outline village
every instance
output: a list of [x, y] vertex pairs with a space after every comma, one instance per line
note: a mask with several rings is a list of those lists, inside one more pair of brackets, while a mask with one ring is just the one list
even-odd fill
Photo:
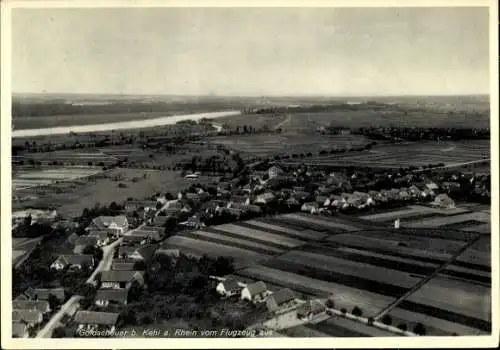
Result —
[[[13, 214], [13, 227], [18, 229], [20, 225], [49, 224], [55, 227], [63, 221], [66, 234], [65, 244], [70, 249], [58, 255], [55, 247], [55, 257], [46, 268], [55, 272], [62, 282], [67, 274], [76, 274], [85, 281], [79, 291], [70, 293], [63, 287], [29, 287], [13, 299], [13, 334], [17, 337], [72, 336], [62, 326], [69, 323], [76, 325], [76, 330], [105, 329], [112, 333], [120, 326], [120, 306], [127, 305], [131, 292], [146, 288], [145, 275], [148, 265], [161, 254], [177, 260], [182, 254], [198, 260], [204, 256], [168, 243], [170, 239], [210, 226], [285, 213], [302, 212], [314, 215], [330, 217], [338, 214], [373, 213], [389, 208], [398, 208], [414, 203], [450, 210], [455, 208], [453, 197], [463, 200], [462, 193], [473, 193], [486, 200], [490, 198], [489, 177], [468, 175], [457, 172], [446, 173], [418, 172], [403, 169], [392, 171], [363, 171], [355, 169], [330, 173], [304, 165], [282, 167], [274, 164], [265, 169], [265, 163], [255, 165], [244, 174], [231, 179], [223, 179], [208, 185], [201, 185], [196, 182], [198, 174], [186, 174], [193, 182], [189, 188], [174, 194], [166, 192], [144, 200], [130, 199], [122, 204], [113, 203], [110, 207], [86, 211], [78, 221], [68, 223], [53, 211], [45, 212], [35, 209]], [[240, 326], [262, 330], [284, 328], [283, 323], [301, 324], [317, 317], [324, 319], [336, 314], [374, 324], [373, 320], [361, 317], [356, 311], [336, 310], [329, 307], [333, 302], [329, 299], [304, 299], [287, 287], [270, 292], [263, 281], [247, 284], [239, 280], [222, 276], [211, 276], [213, 287], [222, 298], [235, 299], [255, 303], [262, 303], [267, 307], [262, 313], [263, 318], [252, 325]], [[398, 217], [391, 224], [395, 230], [405, 226], [405, 220]], [[30, 265], [30, 252], [20, 266]], [[110, 212], [116, 215], [98, 215], [99, 211]], [[390, 325], [374, 322], [386, 329]], [[410, 332], [392, 327], [395, 332]]]

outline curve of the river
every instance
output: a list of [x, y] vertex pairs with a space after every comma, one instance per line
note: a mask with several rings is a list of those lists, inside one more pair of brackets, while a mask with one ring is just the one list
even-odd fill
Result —
[[85, 125], [65, 126], [48, 128], [13, 130], [12, 133], [12, 138], [21, 137], [26, 137], [50, 135], [76, 133], [80, 133], [95, 132], [117, 130], [132, 129], [149, 128], [158, 126], [174, 124], [180, 121], [187, 120], [193, 120], [197, 121], [204, 118], [208, 118], [212, 119], [231, 116], [240, 114], [242, 112], [232, 110], [234, 111], [228, 111], [212, 112], [161, 117], [119, 122], [97, 124]]

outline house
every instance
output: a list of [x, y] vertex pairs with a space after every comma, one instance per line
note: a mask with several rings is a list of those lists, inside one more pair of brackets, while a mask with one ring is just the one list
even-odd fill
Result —
[[306, 212], [313, 214], [317, 212], [318, 212], [319, 207], [317, 203], [315, 202], [307, 202], [309, 203], [304, 203], [301, 207], [301, 211]]
[[147, 239], [143, 237], [130, 235], [126, 235], [122, 237], [122, 240], [120, 244], [122, 246], [132, 246], [141, 245], [146, 243]]
[[258, 195], [254, 201], [254, 203], [266, 204], [274, 200], [275, 199], [275, 195], [271, 192], [267, 192], [260, 195]]
[[251, 301], [255, 303], [258, 302], [263, 302], [268, 295], [269, 294], [265, 283], [261, 281], [259, 281], [248, 285], [242, 289], [241, 294], [241, 299], [244, 300]]
[[152, 242], [158, 241], [161, 239], [161, 235], [159, 230], [155, 229], [150, 229], [142, 228], [144, 229], [137, 230], [130, 232], [130, 236], [139, 237]]
[[326, 311], [326, 306], [322, 303], [316, 300], [311, 300], [299, 306], [297, 310], [297, 317], [300, 319], [311, 319], [315, 316], [321, 314]]
[[439, 208], [451, 209], [455, 208], [455, 203], [448, 195], [444, 194], [439, 194], [434, 200], [431, 204], [434, 206], [441, 207]]
[[13, 310], [12, 313], [12, 322], [21, 323], [25, 323], [29, 327], [33, 327], [39, 324], [43, 321], [43, 313], [37, 310]]
[[161, 248], [156, 250], [155, 255], [164, 255], [169, 256], [173, 258], [177, 258], [179, 257], [181, 253], [179, 249], [173, 248]]
[[291, 197], [286, 200], [286, 204], [289, 206], [299, 206], [300, 204], [299, 200], [295, 199], [297, 198]]
[[243, 210], [236, 208], [225, 208], [224, 210], [231, 215], [237, 217], [235, 218], [239, 218], [244, 213]]
[[426, 187], [427, 189], [435, 191], [436, 190], [439, 188], [437, 184], [433, 182], [430, 182], [426, 184]]
[[187, 194], [186, 192], [186, 199], [191, 200], [195, 202], [199, 202], [200, 200], [200, 195], [197, 193], [192, 193], [188, 192]]
[[127, 258], [125, 259], [113, 259], [112, 261], [111, 270], [123, 270], [127, 271], [134, 270], [134, 267], [137, 261], [133, 259], [129, 259]]
[[97, 245], [97, 238], [93, 237], [85, 236], [80, 236], [75, 240], [74, 245], [73, 253], [76, 254], [83, 254], [83, 251], [88, 247], [96, 247]]
[[110, 243], [110, 238], [108, 232], [109, 231], [101, 230], [93, 230], [88, 233], [88, 237], [94, 237], [97, 241], [96, 245], [99, 247], [102, 247]]
[[272, 166], [272, 167], [268, 169], [268, 175], [270, 179], [274, 178], [282, 174], [283, 172], [281, 168], [277, 166]]
[[131, 271], [110, 270], [106, 271], [101, 271], [101, 288], [105, 289], [112, 288], [110, 289], [130, 288], [133, 281], [137, 281], [140, 285], [144, 285], [144, 278], [141, 272], [132, 270]]
[[315, 201], [318, 205], [323, 206], [327, 206], [330, 205], [326, 203], [329, 203], [328, 197], [324, 196], [316, 196]]
[[[171, 215], [167, 213], [167, 216], [157, 216], [153, 219], [153, 223], [156, 227], [157, 226], [163, 227], [166, 223], [168, 219], [169, 219]], [[168, 210], [169, 209], [165, 210], [168, 211]]]
[[252, 213], [259, 214], [263, 211], [262, 210], [260, 206], [252, 204], [251, 204], [246, 207], [247, 211]]
[[51, 311], [50, 308], [49, 302], [45, 300], [38, 300], [34, 301], [30, 300], [13, 300], [12, 305], [12, 309], [15, 310], [37, 310], [45, 314]]
[[223, 296], [227, 297], [235, 295], [240, 293], [242, 289], [239, 285], [237, 281], [233, 279], [227, 279], [224, 281], [219, 282], [216, 288], [217, 293]]
[[147, 212], [147, 211], [156, 210], [158, 201], [146, 200], [132, 200], [127, 202], [125, 205], [125, 209], [127, 212], [131, 212], [136, 211], [140, 209], [142, 209]]
[[99, 312], [89, 311], [79, 311], [75, 314], [74, 321], [78, 326], [78, 330], [81, 331], [86, 329], [88, 330], [92, 329], [93, 330], [97, 329], [111, 331], [109, 332], [114, 332], [118, 322], [119, 317], [118, 313]]
[[188, 220], [180, 223], [178, 224], [191, 228], [198, 228], [205, 225], [201, 222], [198, 216], [195, 215], [190, 217], [189, 216]]
[[228, 206], [229, 205], [237, 205], [246, 206], [250, 204], [250, 198], [247, 196], [232, 195], [229, 200]]
[[72, 268], [76, 268], [81, 269], [85, 264], [89, 267], [94, 267], [94, 259], [92, 255], [88, 254], [77, 254], [75, 255], [61, 255], [51, 264], [51, 268], [58, 270], [66, 269], [67, 267]]
[[120, 236], [121, 235], [128, 230], [129, 226], [126, 216], [120, 215], [118, 216], [101, 216], [93, 219], [90, 225], [86, 229], [87, 231], [94, 230], [107, 230], [112, 231], [116, 235]]
[[66, 296], [64, 288], [51, 288], [53, 289], [45, 288], [37, 288], [35, 289], [31, 288], [27, 288], [22, 294], [18, 296], [15, 300], [41, 300], [48, 301], [50, 295], [56, 296], [60, 303], [64, 301]]
[[29, 336], [29, 328], [27, 324], [22, 322], [14, 322], [13, 320], [12, 325], [12, 337], [15, 338], [28, 338]]
[[153, 255], [155, 250], [154, 246], [145, 246], [137, 247], [125, 246], [121, 246], [118, 250], [118, 258], [127, 258], [132, 259], [136, 261], [146, 260], [150, 259]]
[[186, 179], [196, 179], [200, 176], [197, 174], [188, 174], [183, 177]]
[[94, 300], [95, 305], [102, 307], [105, 307], [111, 304], [126, 305], [128, 300], [128, 289], [124, 288], [125, 289], [106, 289], [100, 288], [102, 289], [97, 290]]
[[294, 198], [298, 201], [304, 201], [308, 199], [310, 195], [310, 193], [305, 191], [297, 191], [292, 194], [292, 198]]
[[267, 307], [270, 312], [276, 312], [280, 310], [288, 307], [294, 304], [296, 297], [295, 293], [291, 290], [287, 288], [283, 288], [269, 296], [266, 301]]

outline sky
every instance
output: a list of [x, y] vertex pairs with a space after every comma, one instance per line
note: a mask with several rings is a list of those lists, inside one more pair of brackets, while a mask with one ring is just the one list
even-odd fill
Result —
[[12, 9], [12, 89], [14, 93], [81, 93], [136, 94], [287, 96], [306, 95], [340, 96], [488, 94], [489, 89], [488, 8], [139, 8], [101, 9]]

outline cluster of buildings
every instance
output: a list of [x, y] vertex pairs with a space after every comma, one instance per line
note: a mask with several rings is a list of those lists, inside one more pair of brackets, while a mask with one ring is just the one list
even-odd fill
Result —
[[225, 298], [234, 297], [239, 297], [239, 299], [256, 304], [265, 303], [269, 313], [274, 315], [283, 313], [288, 311], [295, 310], [299, 319], [310, 319], [327, 311], [325, 304], [315, 300], [309, 300], [305, 302], [299, 299], [296, 293], [288, 288], [283, 288], [273, 292], [269, 291], [265, 283], [261, 281], [248, 284], [239, 282], [232, 278], [227, 278], [217, 283], [216, 290], [218, 294]]

